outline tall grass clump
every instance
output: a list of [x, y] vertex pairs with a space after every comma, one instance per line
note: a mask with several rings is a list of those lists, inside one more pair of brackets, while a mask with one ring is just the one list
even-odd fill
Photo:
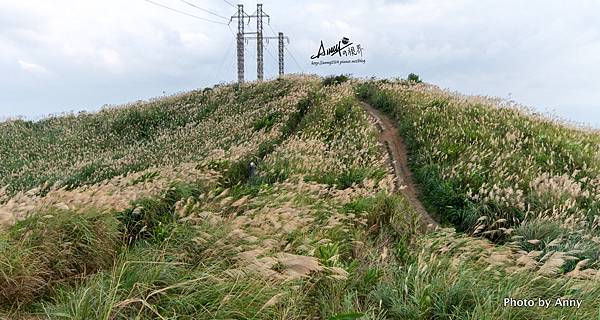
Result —
[[140, 244], [123, 253], [112, 268], [89, 277], [83, 285], [74, 290], [68, 289], [59, 291], [52, 301], [44, 305], [44, 313], [51, 318], [60, 319], [119, 319], [142, 318], [204, 318], [217, 319], [250, 318], [268, 319], [274, 316], [272, 308], [262, 307], [280, 290], [266, 282], [251, 278], [236, 278], [223, 274], [222, 266], [217, 262], [208, 260], [194, 264], [187, 263], [180, 258], [187, 252], [174, 241], [186, 241], [190, 244], [197, 233], [186, 232], [187, 238], [175, 240], [179, 236], [173, 234], [157, 247], [146, 244]]
[[[386, 311], [386, 317], [393, 319], [578, 319], [594, 319], [598, 317], [597, 300], [600, 296], [600, 290], [597, 281], [582, 280], [565, 277], [561, 278], [545, 277], [527, 270], [516, 270], [514, 264], [507, 260], [500, 260], [507, 255], [501, 249], [492, 255], [494, 263], [487, 262], [482, 253], [488, 245], [467, 237], [460, 238], [445, 231], [427, 236], [415, 241], [415, 250], [410, 252], [411, 261], [391, 270], [391, 281], [379, 284], [373, 295], [375, 299], [379, 299]], [[515, 307], [504, 304], [505, 298], [538, 300], [538, 298], [551, 300], [551, 307]], [[582, 302], [580, 307], [567, 307], [555, 306], [556, 299], [576, 299]]]
[[17, 308], [49, 293], [56, 285], [73, 284], [86, 276], [111, 265], [118, 252], [121, 236], [117, 219], [111, 214], [90, 210], [83, 214], [76, 214], [67, 210], [51, 210], [43, 214], [38, 214], [16, 224], [5, 233], [0, 241], [0, 307], [6, 309]]
[[133, 201], [131, 207], [119, 213], [117, 216], [122, 225], [122, 231], [128, 243], [140, 240], [147, 240], [156, 241], [165, 237], [165, 233], [168, 229], [170, 225], [174, 223], [178, 217], [175, 212], [175, 207], [177, 203], [184, 199], [195, 199], [204, 191], [200, 185], [175, 182], [166, 190], [162, 196], [158, 197], [144, 198]]

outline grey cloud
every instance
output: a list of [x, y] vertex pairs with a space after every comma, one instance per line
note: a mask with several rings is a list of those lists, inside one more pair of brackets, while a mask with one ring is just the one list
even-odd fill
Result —
[[[303, 71], [316, 74], [351, 73], [357, 76], [395, 77], [417, 72], [427, 81], [462, 92], [506, 97], [510, 92], [517, 101], [536, 106], [540, 110], [554, 110], [563, 117], [591, 122], [600, 127], [600, 97], [596, 77], [600, 72], [600, 25], [595, 16], [600, 7], [596, 1], [578, 1], [576, 5], [559, 1], [516, 1], [467, 0], [447, 1], [422, 0], [280, 1], [266, 0], [263, 5], [272, 18], [272, 29], [285, 32], [291, 39], [290, 49], [300, 64], [300, 69], [289, 56], [285, 65], [289, 73]], [[0, 79], [0, 86], [8, 89], [0, 94], [0, 116], [20, 114], [31, 116], [67, 110], [94, 109], [105, 103], [116, 103], [214, 84], [235, 79], [235, 69], [233, 37], [227, 26], [211, 25], [151, 7], [142, 1], [128, 2], [122, 8], [112, 9], [117, 0], [108, 0], [106, 5], [93, 4], [103, 10], [104, 17], [85, 22], [77, 17], [91, 15], [86, 6], [75, 0], [59, 0], [61, 6], [78, 3], [77, 11], [62, 17], [59, 11], [50, 13], [27, 6], [16, 0], [0, 5], [9, 14], [0, 17], [0, 72], [14, 76]], [[314, 54], [320, 41], [337, 41], [343, 35], [364, 45], [367, 64], [344, 67], [315, 67], [310, 65], [310, 55]], [[53, 79], [36, 78], [19, 68], [18, 59], [43, 66]], [[199, 4], [227, 16], [236, 11], [220, 0], [197, 0]], [[255, 78], [255, 46], [251, 41], [247, 48], [247, 79]], [[271, 78], [276, 72], [276, 62], [266, 51], [265, 56], [266, 71]], [[245, 1], [247, 12], [255, 11], [255, 2]], [[276, 56], [276, 42], [268, 44], [271, 53]], [[161, 0], [174, 6], [178, 1]]]

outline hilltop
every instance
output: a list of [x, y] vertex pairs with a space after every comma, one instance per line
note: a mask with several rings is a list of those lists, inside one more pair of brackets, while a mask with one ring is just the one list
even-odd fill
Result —
[[[174, 319], [389, 319], [586, 319], [598, 317], [600, 245], [600, 137], [597, 132], [571, 128], [488, 98], [460, 96], [427, 84], [403, 80], [367, 80], [291, 76], [268, 82], [218, 86], [99, 112], [55, 117], [33, 122], [19, 120], [0, 122], [0, 318], [103, 319], [149, 318]], [[503, 306], [505, 298], [579, 300], [579, 307], [522, 308]]]

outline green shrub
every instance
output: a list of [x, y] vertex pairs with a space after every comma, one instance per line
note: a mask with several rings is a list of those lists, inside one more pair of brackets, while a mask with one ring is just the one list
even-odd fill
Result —
[[410, 73], [407, 78], [408, 81], [415, 83], [421, 83], [422, 81], [418, 75], [413, 73]]
[[350, 79], [347, 75], [341, 74], [341, 75], [325, 77], [322, 81], [323, 86], [329, 86], [338, 85], [347, 81]]
[[200, 195], [203, 191], [201, 187], [202, 186], [184, 183], [172, 183], [171, 186], [162, 197], [156, 198], [146, 198], [137, 200], [133, 202], [131, 207], [119, 213], [118, 218], [122, 224], [122, 230], [129, 244], [131, 244], [139, 240], [162, 241], [170, 229], [170, 224], [174, 222], [176, 218], [174, 211], [174, 207], [177, 202], [183, 199], [194, 198]]
[[276, 122], [277, 124], [277, 122], [281, 116], [281, 113], [277, 112], [273, 112], [275, 113], [271, 113], [264, 117], [255, 121], [252, 126], [255, 132], [263, 129], [267, 131], [271, 129]]
[[248, 181], [249, 177], [249, 168], [250, 162], [256, 160], [249, 157], [245, 157], [234, 162], [230, 163], [228, 167], [224, 173], [219, 179], [219, 184], [225, 187], [232, 187], [237, 185], [244, 184]]

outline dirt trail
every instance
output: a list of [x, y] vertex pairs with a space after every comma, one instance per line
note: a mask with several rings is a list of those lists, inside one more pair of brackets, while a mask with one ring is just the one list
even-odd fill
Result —
[[367, 103], [361, 102], [362, 107], [375, 119], [378, 128], [380, 132], [380, 142], [385, 145], [388, 151], [396, 177], [397, 186], [407, 198], [411, 205], [422, 217], [422, 223], [428, 232], [433, 230], [439, 225], [428, 213], [418, 198], [419, 192], [412, 178], [412, 174], [408, 166], [407, 150], [403, 140], [393, 121], [385, 115]]

